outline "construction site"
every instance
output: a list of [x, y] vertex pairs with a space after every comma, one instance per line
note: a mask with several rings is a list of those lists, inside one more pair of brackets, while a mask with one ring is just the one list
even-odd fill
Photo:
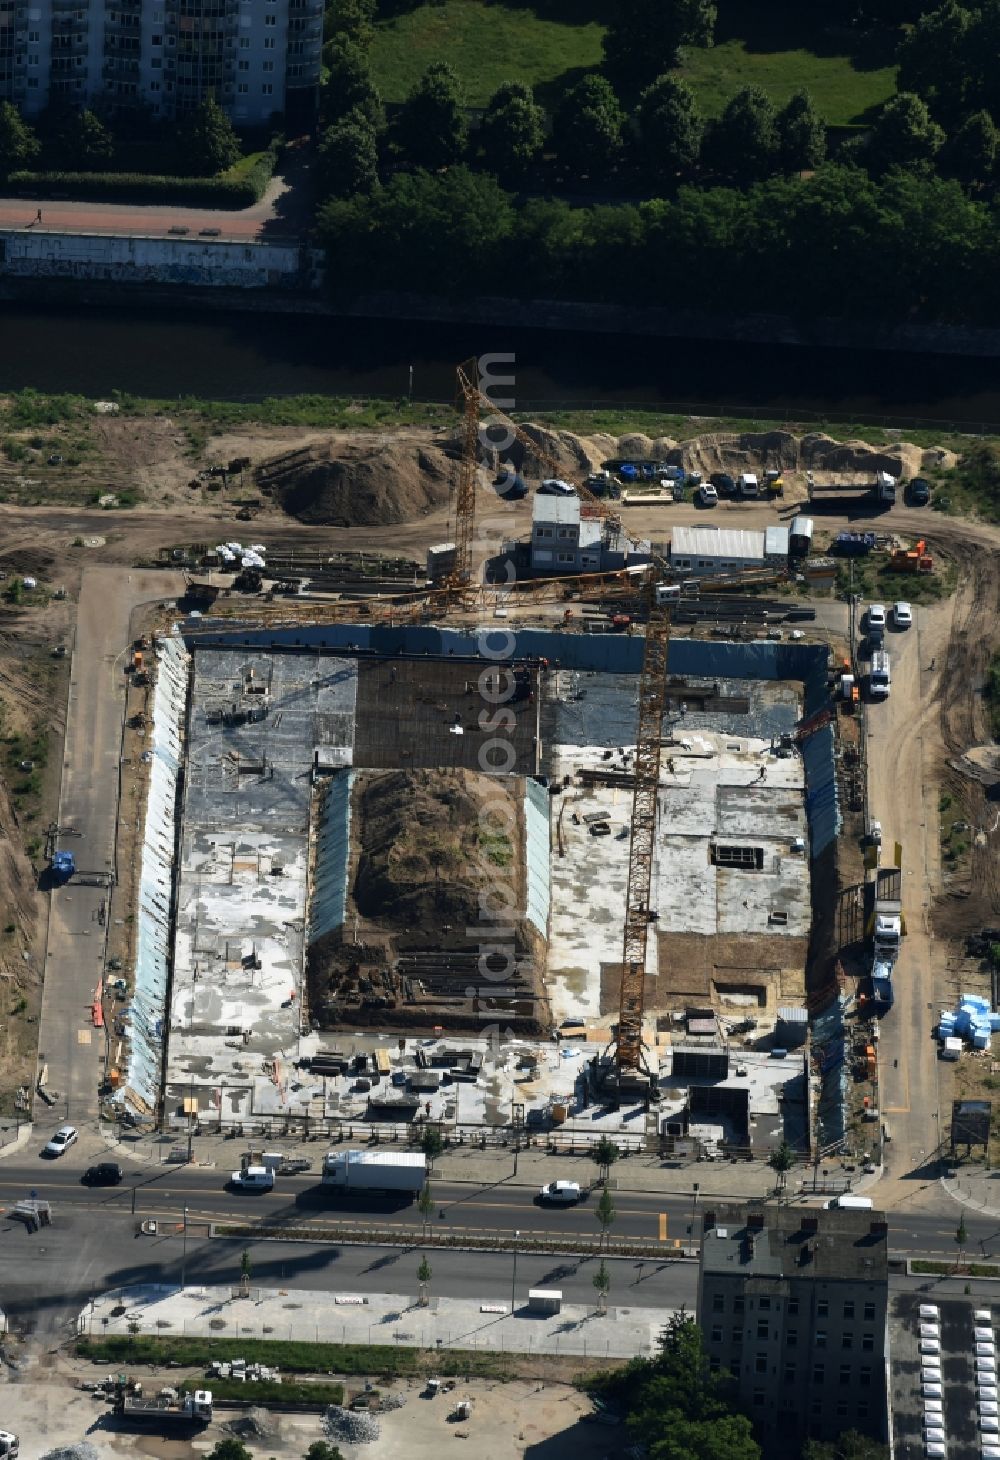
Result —
[[[796, 637], [671, 638], [672, 597], [655, 551], [641, 581], [621, 573], [588, 580], [588, 592], [628, 593], [643, 631], [607, 637], [571, 631], [542, 582], [515, 627], [476, 584], [473, 551], [480, 401], [475, 385], [466, 380], [466, 450], [457, 475], [453, 540], [425, 590], [370, 604], [249, 606], [237, 617], [195, 613], [155, 636], [148, 718], [152, 749], [141, 871], [135, 985], [108, 1099], [131, 1120], [184, 1129], [236, 1126], [324, 1130], [366, 1122], [376, 1131], [433, 1122], [465, 1133], [489, 1127], [608, 1129], [683, 1151], [763, 1153], [786, 1141], [805, 1154], [821, 1136], [825, 1073], [809, 1059], [809, 1006], [838, 992], [829, 957], [813, 938], [815, 918], [826, 919], [841, 816], [827, 645]], [[591, 512], [614, 519], [613, 508], [579, 489]]]

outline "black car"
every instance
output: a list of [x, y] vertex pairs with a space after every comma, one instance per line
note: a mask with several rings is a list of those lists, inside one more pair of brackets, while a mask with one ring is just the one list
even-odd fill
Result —
[[714, 486], [721, 497], [731, 497], [736, 495], [736, 484], [732, 476], [727, 473], [712, 473], [709, 478], [709, 482]]
[[122, 1168], [114, 1163], [100, 1163], [86, 1169], [81, 1180], [86, 1184], [106, 1186], [117, 1185], [122, 1182], [124, 1175]]
[[929, 504], [931, 499], [931, 489], [930, 484], [926, 479], [917, 477], [911, 480], [908, 487], [908, 495], [911, 506], [925, 506]]

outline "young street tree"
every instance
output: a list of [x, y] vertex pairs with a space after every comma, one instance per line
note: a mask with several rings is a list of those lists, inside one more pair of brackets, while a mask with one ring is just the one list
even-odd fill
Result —
[[713, 159], [718, 170], [743, 186], [761, 180], [773, 172], [778, 158], [778, 136], [776, 114], [768, 95], [758, 86], [746, 86], [731, 98], [711, 133]]
[[427, 1297], [426, 1288], [432, 1277], [432, 1269], [425, 1255], [422, 1259], [417, 1271], [418, 1282], [420, 1286], [419, 1301], [420, 1306], [426, 1306], [428, 1301]]
[[777, 1188], [779, 1193], [785, 1190], [788, 1172], [794, 1164], [794, 1154], [784, 1138], [781, 1143], [771, 1154], [768, 1158], [768, 1164], [778, 1177]]
[[957, 1246], [956, 1271], [963, 1265], [965, 1255], [965, 1251], [968, 1241], [968, 1233], [963, 1212], [960, 1218], [960, 1222], [955, 1234], [954, 1240]]
[[623, 112], [614, 90], [602, 76], [589, 75], [566, 93], [554, 119], [554, 137], [559, 160], [576, 175], [601, 176], [608, 172], [619, 158], [622, 142]]
[[609, 71], [617, 80], [631, 88], [651, 81], [679, 64], [683, 45], [711, 46], [713, 38], [717, 9], [713, 0], [617, 0], [610, 10], [610, 21], [604, 42], [605, 59]]
[[683, 80], [668, 74], [657, 78], [640, 96], [635, 116], [638, 152], [644, 172], [652, 180], [672, 185], [681, 177], [693, 171], [700, 157], [705, 128], [704, 120], [691, 89]]
[[230, 121], [213, 97], [209, 96], [181, 121], [178, 128], [178, 148], [184, 170], [192, 176], [217, 174], [232, 166], [241, 155], [240, 144]]
[[207, 1460], [253, 1460], [251, 1452], [243, 1442], [233, 1436], [219, 1441], [208, 1454]]
[[433, 172], [461, 162], [466, 150], [468, 137], [462, 89], [455, 73], [446, 62], [433, 62], [407, 98], [398, 119], [397, 140], [403, 155], [413, 165]]
[[336, 1447], [325, 1441], [315, 1441], [308, 1448], [304, 1460], [343, 1460], [342, 1452]]
[[611, 1166], [619, 1159], [620, 1153], [618, 1146], [606, 1135], [602, 1135], [602, 1137], [590, 1151], [591, 1159], [599, 1166], [601, 1182], [607, 1183]]
[[602, 1188], [601, 1196], [595, 1211], [595, 1216], [601, 1227], [601, 1245], [609, 1238], [610, 1229], [617, 1217], [617, 1213], [609, 1187], [605, 1184]]
[[417, 1208], [421, 1217], [424, 1232], [426, 1233], [426, 1225], [433, 1211], [435, 1203], [429, 1182], [426, 1182], [417, 1199]]
[[816, 111], [807, 91], [801, 90], [793, 95], [777, 117], [777, 125], [780, 163], [783, 171], [789, 174], [814, 169], [820, 165], [826, 156], [826, 131], [824, 123]]
[[373, 131], [363, 115], [357, 112], [326, 129], [318, 150], [316, 168], [319, 191], [323, 197], [350, 197], [360, 193], [370, 193], [378, 184], [378, 147]]
[[491, 98], [482, 120], [480, 133], [486, 167], [506, 183], [518, 181], [540, 154], [544, 141], [545, 114], [535, 102], [531, 89], [521, 82], [509, 82], [501, 85]]
[[39, 154], [40, 146], [38, 139], [31, 127], [23, 120], [15, 107], [10, 102], [2, 102], [0, 106], [0, 174], [6, 176], [19, 169], [30, 167]]
[[598, 1294], [598, 1307], [601, 1314], [605, 1313], [607, 1308], [607, 1299], [611, 1284], [611, 1278], [607, 1266], [606, 1261], [602, 1259], [597, 1270], [592, 1279], [592, 1283]]
[[422, 1134], [420, 1144], [421, 1150], [427, 1159], [429, 1169], [433, 1169], [434, 1163], [441, 1155], [444, 1149], [444, 1142], [440, 1130], [435, 1126], [427, 1126]]

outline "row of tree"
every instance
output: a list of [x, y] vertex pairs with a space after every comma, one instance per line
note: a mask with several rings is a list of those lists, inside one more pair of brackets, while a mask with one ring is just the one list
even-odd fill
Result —
[[641, 204], [574, 207], [561, 200], [533, 199], [519, 204], [491, 178], [459, 166], [441, 174], [399, 174], [380, 190], [325, 204], [316, 224], [330, 260], [332, 279], [349, 279], [352, 288], [407, 289], [454, 296], [506, 292], [512, 296], [677, 307], [743, 314], [754, 311], [886, 321], [916, 320], [1000, 324], [1000, 233], [994, 208], [968, 197], [956, 181], [895, 170], [879, 181], [859, 168], [826, 164], [811, 179], [771, 179], [748, 188], [682, 188], [675, 199], [654, 199]]
[[52, 106], [41, 115], [36, 126], [29, 125], [10, 102], [0, 103], [0, 174], [5, 177], [16, 170], [28, 168], [49, 171], [120, 171], [135, 168], [137, 130], [144, 133], [145, 150], [139, 170], [187, 176], [211, 176], [231, 166], [241, 155], [240, 143], [225, 112], [209, 97], [168, 131], [142, 125], [131, 112], [126, 118], [103, 118], [91, 110]]
[[1000, 120], [1000, 72], [995, 61], [1000, 51], [1000, 0], [984, 0], [980, 5], [964, 5], [955, 0], [948, 0], [923, 14], [907, 35], [899, 50], [899, 86], [924, 98], [934, 118], [951, 134], [971, 115], [983, 111]]

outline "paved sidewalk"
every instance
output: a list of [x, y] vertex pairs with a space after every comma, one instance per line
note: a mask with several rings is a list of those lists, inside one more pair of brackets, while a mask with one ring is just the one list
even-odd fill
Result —
[[177, 1288], [159, 1285], [112, 1291], [101, 1296], [79, 1314], [78, 1332], [100, 1336], [133, 1332], [163, 1336], [192, 1336], [408, 1346], [575, 1355], [602, 1358], [653, 1354], [658, 1336], [675, 1310], [609, 1305], [606, 1314], [599, 1314], [597, 1305], [566, 1305], [552, 1317], [529, 1311], [526, 1290], [518, 1291], [512, 1314], [510, 1295], [487, 1292], [465, 1299], [430, 1297], [423, 1308], [410, 1296], [251, 1288], [248, 1298], [232, 1287]]
[[[691, 1194], [698, 1182], [700, 1199], [707, 1197], [740, 1199], [773, 1194], [776, 1174], [762, 1161], [676, 1163], [646, 1154], [630, 1154], [621, 1158], [611, 1167], [610, 1180], [613, 1190]], [[449, 1149], [435, 1161], [431, 1182], [464, 1182], [484, 1186], [499, 1183], [533, 1190], [554, 1179], [574, 1180], [585, 1186], [597, 1183], [600, 1168], [587, 1155], [552, 1154], [536, 1147], [518, 1152], [516, 1163], [513, 1148], [475, 1148], [468, 1145]], [[171, 1151], [186, 1151], [185, 1136], [119, 1138], [108, 1130], [104, 1139], [120, 1161], [165, 1164]], [[250, 1141], [203, 1134], [192, 1141], [192, 1160], [205, 1167], [234, 1170]], [[253, 1145], [308, 1159], [312, 1170], [319, 1175], [325, 1152], [338, 1147], [337, 1142], [270, 1137], [263, 1143], [255, 1137]], [[797, 1193], [798, 1180], [806, 1180], [810, 1167], [789, 1174], [788, 1194]], [[371, 1148], [360, 1132], [353, 1141], [339, 1142], [339, 1148]], [[387, 1143], [386, 1150], [409, 1149]]]
[[940, 1179], [940, 1187], [958, 1203], [978, 1212], [1000, 1219], [1000, 1169], [988, 1169], [972, 1165], [954, 1169]]

